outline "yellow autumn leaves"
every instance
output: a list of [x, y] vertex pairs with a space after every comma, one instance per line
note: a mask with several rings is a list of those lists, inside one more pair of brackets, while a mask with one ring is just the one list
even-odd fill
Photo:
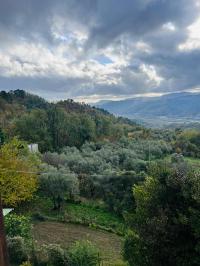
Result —
[[15, 137], [11, 142], [4, 144], [0, 149], [0, 195], [2, 199], [3, 204], [12, 206], [17, 204], [18, 202], [26, 200], [31, 198], [33, 193], [37, 188], [37, 182], [38, 160], [35, 155], [30, 153], [27, 146], [24, 142], [20, 141]]

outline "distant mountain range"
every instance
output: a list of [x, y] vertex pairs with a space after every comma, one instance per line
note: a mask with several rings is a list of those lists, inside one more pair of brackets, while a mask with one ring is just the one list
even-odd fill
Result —
[[200, 121], [200, 93], [194, 93], [184, 92], [182, 93], [173, 93], [165, 95], [158, 97], [140, 97], [129, 99], [117, 101], [102, 101], [98, 102], [95, 106], [102, 108], [118, 116], [126, 117], [132, 119], [149, 124], [153, 125], [157, 124], [176, 123], [190, 122], [190, 123]]

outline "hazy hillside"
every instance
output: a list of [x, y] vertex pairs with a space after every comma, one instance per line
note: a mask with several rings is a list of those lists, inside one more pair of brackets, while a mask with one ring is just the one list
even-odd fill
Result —
[[163, 122], [173, 122], [196, 121], [200, 121], [200, 94], [192, 93], [188, 93], [175, 93], [166, 95], [159, 97], [143, 97], [124, 100], [118, 101], [114, 101], [100, 102], [96, 105], [116, 115], [127, 117], [131, 119], [137, 119], [152, 122], [160, 121], [161, 118]]

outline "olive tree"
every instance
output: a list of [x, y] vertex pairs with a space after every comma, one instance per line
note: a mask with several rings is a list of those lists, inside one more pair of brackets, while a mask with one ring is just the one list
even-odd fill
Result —
[[44, 194], [45, 195], [51, 199], [53, 203], [53, 209], [55, 210], [59, 210], [65, 198], [66, 199], [71, 199], [76, 195], [77, 195], [79, 190], [78, 187], [78, 180], [75, 174], [64, 168], [60, 168], [60, 169], [50, 166], [46, 166], [44, 170], [45, 172], [41, 174], [39, 179], [40, 189]]

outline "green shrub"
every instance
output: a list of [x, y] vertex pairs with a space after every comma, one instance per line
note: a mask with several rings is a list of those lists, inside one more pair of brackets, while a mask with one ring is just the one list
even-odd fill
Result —
[[116, 261], [108, 262], [103, 263], [103, 266], [128, 266], [128, 264], [126, 262], [119, 260]]
[[28, 261], [24, 262], [19, 266], [32, 266], [32, 264]]
[[23, 238], [19, 236], [17, 236], [15, 237], [9, 238], [7, 239], [8, 249], [9, 254], [10, 262], [14, 264], [19, 264], [25, 261], [27, 261], [28, 257], [28, 251], [27, 249]]
[[43, 246], [33, 246], [31, 257], [31, 261], [32, 261], [34, 266], [48, 266], [49, 259], [48, 258], [47, 246], [45, 245], [41, 245]]
[[134, 232], [133, 231], [129, 231], [125, 239], [124, 246], [123, 255], [125, 260], [129, 262], [129, 265], [146, 265], [144, 264], [145, 258], [145, 256], [140, 256], [139, 258], [138, 254], [140, 253], [140, 247], [142, 246], [138, 235]]
[[21, 216], [14, 214], [10, 214], [5, 217], [5, 222], [6, 234], [10, 237], [20, 236], [21, 237], [26, 239], [31, 237], [31, 227], [30, 220], [28, 217], [20, 215]]
[[50, 245], [35, 246], [32, 253], [31, 261], [32, 261], [34, 266], [68, 266], [68, 259], [67, 252], [60, 247], [59, 245], [53, 244], [48, 244]]
[[89, 241], [86, 241], [82, 242], [76, 242], [69, 250], [69, 265], [72, 266], [95, 266], [99, 265], [100, 261], [99, 252]]
[[165, 163], [153, 164], [149, 167], [149, 175], [143, 184], [135, 185], [133, 191], [136, 204], [136, 208], [134, 214], [130, 214], [127, 220], [133, 232], [129, 234], [125, 242], [124, 249], [124, 256], [131, 266], [139, 265], [141, 266], [160, 265], [193, 266], [200, 265], [200, 241], [199, 237], [200, 233], [199, 228], [200, 206], [200, 172], [193, 170], [182, 163], [169, 165]]
[[51, 244], [47, 246], [47, 250], [49, 265], [54, 266], [63, 266], [68, 265], [67, 262], [68, 261], [66, 253], [59, 245], [53, 244]]

